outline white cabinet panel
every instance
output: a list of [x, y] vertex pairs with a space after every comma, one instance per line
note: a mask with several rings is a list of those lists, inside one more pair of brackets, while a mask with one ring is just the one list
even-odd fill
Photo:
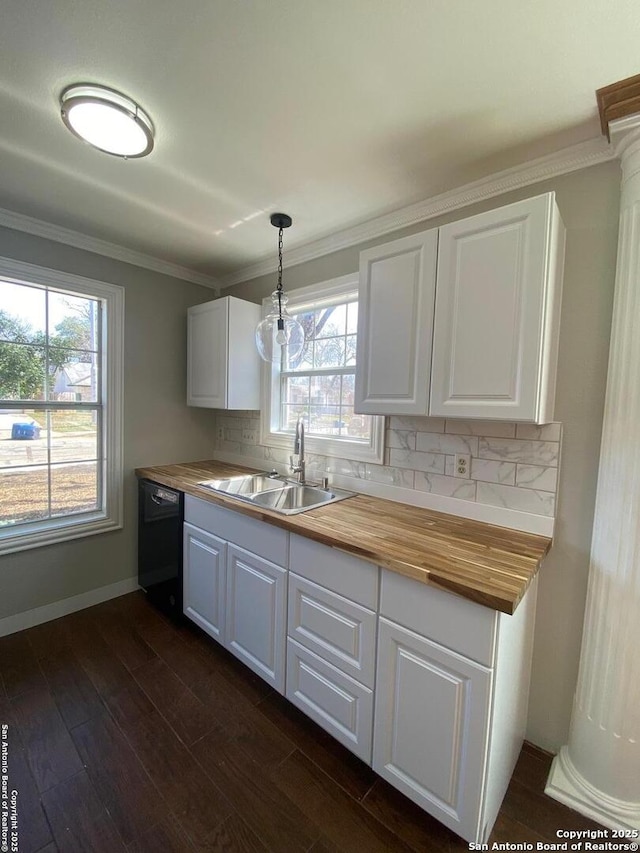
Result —
[[289, 573], [288, 621], [288, 635], [372, 689], [374, 683], [375, 657], [376, 613], [309, 581]]
[[223, 409], [259, 409], [259, 390], [260, 363], [254, 340], [254, 330], [260, 318], [260, 306], [234, 297], [225, 297], [188, 308], [187, 339], [187, 405]]
[[226, 553], [227, 545], [225, 541], [186, 522], [184, 528], [183, 587], [183, 610], [185, 615], [193, 621], [215, 640], [222, 643], [224, 635]]
[[427, 634], [431, 640], [471, 659], [487, 666], [493, 666], [496, 637], [497, 613], [489, 608], [480, 606], [463, 598], [388, 570], [382, 569], [380, 613], [390, 620], [421, 634]]
[[286, 570], [234, 545], [228, 545], [227, 562], [227, 591], [225, 644], [230, 651], [277, 690], [284, 694], [285, 667]]
[[437, 249], [437, 230], [431, 230], [364, 251], [360, 256], [359, 304], [355, 393], [355, 412], [368, 414], [426, 414], [428, 405]]
[[215, 534], [221, 535], [226, 541], [237, 544], [276, 564], [286, 566], [288, 561], [289, 535], [286, 531], [242, 514], [190, 495], [185, 495], [185, 520], [196, 526]]
[[492, 672], [380, 617], [379, 632], [379, 666], [376, 690], [373, 768], [398, 789], [447, 826], [468, 840], [478, 837], [487, 747]]
[[289, 567], [291, 571], [370, 609], [376, 611], [378, 600], [379, 570], [376, 565], [340, 550], [295, 534], [290, 534], [290, 554]]
[[373, 713], [373, 692], [289, 638], [287, 653], [287, 698], [345, 746], [367, 763], [371, 762], [371, 740]]
[[430, 407], [429, 414], [434, 416], [503, 419], [514, 421], [546, 422], [552, 419], [553, 411], [564, 239], [564, 232], [553, 194], [549, 193], [443, 226], [439, 233], [439, 241]]

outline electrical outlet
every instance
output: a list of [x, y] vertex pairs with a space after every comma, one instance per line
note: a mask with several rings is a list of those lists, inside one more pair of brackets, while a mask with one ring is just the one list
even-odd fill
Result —
[[224, 440], [225, 436], [224, 427], [222, 426], [218, 426], [216, 432], [216, 438], [219, 440]]
[[463, 478], [470, 478], [470, 456], [467, 454], [455, 454], [454, 463], [454, 477]]
[[255, 430], [249, 429], [242, 429], [242, 442], [244, 443], [257, 444], [257, 435]]

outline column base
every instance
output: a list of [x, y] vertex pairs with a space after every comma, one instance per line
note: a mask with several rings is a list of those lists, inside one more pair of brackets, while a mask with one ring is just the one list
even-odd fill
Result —
[[610, 797], [593, 786], [576, 770], [569, 756], [567, 747], [563, 746], [553, 761], [544, 793], [608, 828], [620, 830], [640, 830], [640, 803], [624, 801]]

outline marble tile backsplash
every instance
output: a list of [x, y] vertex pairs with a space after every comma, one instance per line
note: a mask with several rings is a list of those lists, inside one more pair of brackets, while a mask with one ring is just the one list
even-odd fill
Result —
[[[325, 474], [336, 474], [393, 486], [550, 517], [555, 515], [562, 424], [556, 423], [541, 426], [499, 422], [401, 416], [390, 416], [385, 421], [385, 456], [383, 465], [307, 454], [307, 470], [309, 478], [319, 478]], [[288, 464], [290, 450], [259, 445], [259, 412], [218, 412], [216, 416], [216, 450], [247, 458], [247, 464]], [[470, 478], [454, 477], [455, 454], [468, 454], [471, 459]]]

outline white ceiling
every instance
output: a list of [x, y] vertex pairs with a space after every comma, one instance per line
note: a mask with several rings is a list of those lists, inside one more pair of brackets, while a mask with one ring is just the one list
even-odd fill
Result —
[[[502, 170], [600, 135], [594, 91], [600, 87], [640, 72], [640, 3], [632, 0], [270, 0], [3, 0], [0, 9], [0, 207], [115, 243], [209, 276], [225, 276], [275, 254], [277, 234], [267, 221], [269, 212], [282, 209], [295, 219], [285, 238], [285, 250]], [[58, 98], [63, 87], [76, 82], [103, 83], [137, 99], [156, 124], [156, 147], [147, 159], [124, 161], [88, 147], [69, 134], [59, 117]]]

